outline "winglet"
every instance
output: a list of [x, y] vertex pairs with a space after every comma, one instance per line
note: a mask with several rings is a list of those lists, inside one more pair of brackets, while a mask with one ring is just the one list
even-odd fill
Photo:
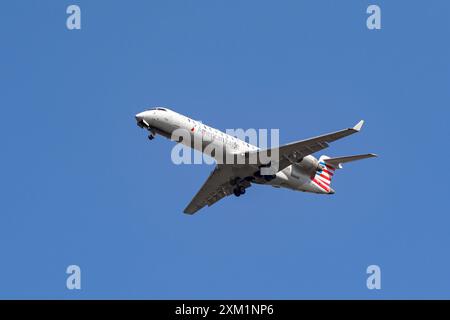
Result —
[[358, 122], [358, 124], [357, 124], [352, 128], [356, 131], [360, 131], [364, 123], [364, 120], [360, 120], [362, 121]]

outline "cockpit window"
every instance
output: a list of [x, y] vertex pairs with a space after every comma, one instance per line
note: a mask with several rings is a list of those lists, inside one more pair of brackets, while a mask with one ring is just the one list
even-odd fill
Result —
[[167, 109], [162, 107], [156, 107], [154, 108], [150, 108], [145, 111], [149, 111], [156, 110], [163, 111], [167, 111]]

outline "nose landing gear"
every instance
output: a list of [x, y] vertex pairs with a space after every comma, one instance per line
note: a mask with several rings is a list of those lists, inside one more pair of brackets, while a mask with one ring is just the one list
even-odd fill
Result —
[[149, 133], [148, 138], [150, 141], [154, 139], [156, 136], [156, 131], [155, 133], [154, 129], [148, 128]]

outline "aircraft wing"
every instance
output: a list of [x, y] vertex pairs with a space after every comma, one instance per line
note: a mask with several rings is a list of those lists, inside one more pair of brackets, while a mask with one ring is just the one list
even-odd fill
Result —
[[[299, 161], [306, 156], [327, 148], [331, 142], [338, 140], [353, 134], [359, 132], [364, 124], [363, 119], [359, 123], [352, 128], [349, 128], [335, 132], [304, 140], [291, 143], [272, 149], [260, 151], [256, 151], [257, 153], [266, 152], [270, 155], [278, 151], [279, 157], [279, 165], [278, 170], [280, 171], [292, 164]], [[250, 157], [249, 153], [245, 156]]]
[[[254, 167], [243, 165], [217, 165], [214, 171], [212, 171], [209, 177], [184, 211], [184, 213], [192, 215], [207, 205], [207, 206], [211, 206], [223, 198], [232, 194], [233, 194], [233, 187], [229, 182], [238, 177], [243, 177], [250, 175], [254, 172]], [[247, 181], [242, 181], [241, 185], [247, 188], [251, 186], [251, 183]]]
[[[189, 205], [185, 208], [184, 213], [191, 215], [206, 206], [211, 206], [225, 197], [233, 194], [233, 187], [230, 182], [239, 177], [244, 177], [251, 176], [258, 171], [260, 165], [265, 165], [268, 163], [261, 163], [259, 156], [257, 165], [246, 164], [238, 165], [218, 165], [192, 200]], [[328, 147], [328, 143], [335, 141], [360, 131], [364, 121], [360, 121], [355, 127], [292, 143], [283, 146], [268, 150], [256, 151], [257, 154], [265, 151], [269, 153], [279, 151], [279, 169], [280, 171], [292, 164], [299, 161], [304, 157]], [[246, 188], [252, 185], [250, 182], [244, 180], [240, 183]], [[248, 153], [244, 156], [249, 157], [253, 153]]]

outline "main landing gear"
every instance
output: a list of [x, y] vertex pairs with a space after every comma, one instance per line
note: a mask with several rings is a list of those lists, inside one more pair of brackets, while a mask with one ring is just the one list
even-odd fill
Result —
[[246, 188], [242, 184], [245, 180], [248, 181], [250, 181], [247, 179], [241, 180], [241, 178], [237, 177], [239, 178], [236, 178], [230, 182], [233, 187], [234, 185], [233, 192], [236, 197], [238, 197], [245, 194], [246, 192]]
[[233, 191], [234, 195], [237, 197], [238, 197], [245, 194], [246, 193], [246, 189], [244, 187], [240, 186], [236, 186]]

